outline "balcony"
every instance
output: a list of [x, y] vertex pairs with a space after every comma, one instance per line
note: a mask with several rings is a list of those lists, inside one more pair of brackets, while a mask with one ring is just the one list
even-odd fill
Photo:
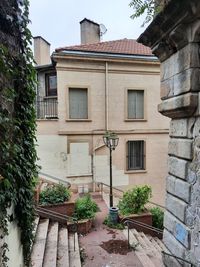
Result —
[[39, 119], [44, 119], [48, 120], [53, 119], [58, 119], [58, 103], [57, 98], [42, 98], [36, 101], [36, 118]]

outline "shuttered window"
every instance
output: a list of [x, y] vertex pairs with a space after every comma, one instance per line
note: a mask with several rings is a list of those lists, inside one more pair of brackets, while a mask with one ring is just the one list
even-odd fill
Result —
[[140, 170], [144, 169], [145, 156], [144, 151], [144, 141], [128, 141], [127, 144], [127, 169], [130, 170]]
[[128, 90], [128, 119], [144, 119], [144, 91], [142, 90]]
[[69, 118], [72, 119], [88, 119], [88, 92], [87, 88], [69, 88]]

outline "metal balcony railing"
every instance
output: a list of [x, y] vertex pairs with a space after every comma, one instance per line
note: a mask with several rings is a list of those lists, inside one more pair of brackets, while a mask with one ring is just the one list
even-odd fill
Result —
[[49, 99], [40, 99], [36, 101], [36, 113], [37, 119], [57, 119], [58, 117], [58, 102], [56, 98], [51, 98]]

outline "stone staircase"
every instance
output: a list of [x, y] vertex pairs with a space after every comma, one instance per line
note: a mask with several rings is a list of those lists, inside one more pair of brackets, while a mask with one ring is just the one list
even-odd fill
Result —
[[35, 233], [35, 238], [32, 249], [31, 260], [31, 266], [34, 267], [81, 267], [80, 254], [79, 250], [78, 237], [77, 233], [75, 233], [75, 243], [74, 240], [74, 234], [69, 233], [67, 227], [49, 219], [45, 218], [36, 218], [36, 226], [34, 231]]
[[[156, 237], [154, 237], [147, 235], [142, 232], [139, 232], [135, 229], [130, 229], [129, 232], [129, 239], [130, 245], [134, 248], [135, 252], [135, 253], [139, 259], [143, 267], [163, 267], [165, 266], [162, 259], [162, 251], [171, 254], [160, 239]], [[174, 259], [173, 261], [174, 263], [171, 267], [180, 266], [178, 262]], [[124, 234], [128, 239], [128, 230], [126, 229], [124, 231], [123, 230]]]

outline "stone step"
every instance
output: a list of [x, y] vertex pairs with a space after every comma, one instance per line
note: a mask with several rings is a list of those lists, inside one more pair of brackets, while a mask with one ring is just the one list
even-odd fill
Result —
[[162, 252], [162, 249], [155, 240], [154, 237], [147, 235], [147, 237], [150, 243], [151, 241], [152, 245], [154, 245], [155, 248], [160, 252]]
[[[135, 253], [140, 261], [143, 267], [155, 267], [154, 263], [151, 260], [146, 254], [145, 250], [142, 247], [135, 236], [132, 232], [131, 230], [129, 233], [130, 243], [134, 248], [135, 246]], [[128, 238], [128, 232], [129, 231], [125, 230], [123, 232], [126, 237]]]
[[57, 263], [56, 267], [69, 267], [69, 255], [68, 238], [68, 229], [64, 227], [60, 227], [58, 237], [58, 248], [57, 259]]
[[153, 254], [156, 259], [156, 262], [158, 262], [158, 266], [160, 266], [164, 267], [164, 264], [163, 263], [161, 251], [156, 248], [152, 242], [150, 242], [150, 241], [144, 233], [140, 233], [140, 234], [145, 242], [146, 242], [146, 245], [150, 247]]
[[163, 251], [167, 252], [165, 253], [170, 253], [171, 254], [168, 249], [167, 249], [163, 243], [159, 238], [155, 237], [154, 238], [155, 241], [162, 250]]
[[43, 267], [51, 267], [56, 266], [57, 258], [58, 233], [58, 222], [51, 222], [49, 225], [48, 233], [47, 238], [45, 252], [43, 264]]
[[69, 234], [69, 266], [72, 267], [81, 267], [80, 254], [78, 240], [78, 236], [76, 232], [75, 234], [75, 248], [74, 245], [74, 234]]
[[38, 225], [36, 233], [36, 237], [34, 243], [32, 252], [31, 257], [31, 266], [38, 267], [42, 267], [43, 265], [44, 254], [45, 250], [47, 234], [48, 230], [49, 223], [49, 219], [40, 219], [39, 225]]
[[156, 254], [157, 257], [161, 259], [162, 259], [161, 251], [160, 251], [156, 248], [152, 242], [150, 242], [150, 241], [144, 233], [143, 232], [139, 234], [141, 235], [141, 236], [145, 242], [148, 247], [150, 247], [153, 253]]
[[135, 229], [131, 229], [131, 231], [135, 236], [140, 244], [144, 250], [146, 254], [156, 267], [160, 267], [163, 266], [162, 259], [161, 255], [157, 255], [159, 254], [157, 252], [152, 245], [147, 243], [147, 241], [144, 237], [144, 234], [140, 233], [136, 230]]

